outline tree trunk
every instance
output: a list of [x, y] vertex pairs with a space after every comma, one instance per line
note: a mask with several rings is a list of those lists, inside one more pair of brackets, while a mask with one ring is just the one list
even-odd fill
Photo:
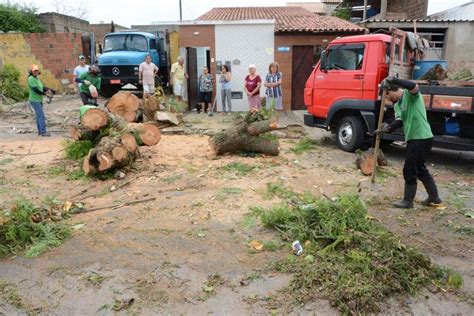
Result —
[[[357, 158], [355, 163], [356, 163], [357, 168], [361, 170], [361, 173], [367, 176], [372, 174], [372, 173], [374, 169], [374, 163], [375, 161], [374, 156], [374, 152], [373, 148], [370, 148], [370, 149], [366, 151], [361, 153]], [[380, 149], [379, 148], [378, 155], [378, 163], [377, 161], [378, 166], [387, 166], [388, 162], [384, 155], [382, 150]]]
[[90, 140], [94, 141], [99, 135], [99, 131], [93, 131], [86, 127], [81, 125], [77, 125], [79, 126], [70, 127], [70, 134], [72, 139], [77, 141], [82, 140]]
[[127, 125], [129, 129], [133, 134], [137, 140], [137, 143], [140, 145], [152, 146], [157, 144], [161, 138], [161, 134], [159, 128], [153, 123], [128, 123]]
[[137, 157], [137, 151], [133, 152], [129, 152], [128, 148], [122, 144], [122, 135], [112, 137], [108, 136], [102, 138], [95, 148], [91, 149], [89, 153], [84, 160], [83, 165], [84, 174], [92, 174], [96, 172], [103, 172], [110, 169], [126, 166], [132, 162]]
[[99, 108], [91, 108], [84, 113], [81, 120], [81, 125], [82, 125], [92, 131], [98, 131], [104, 127], [108, 124], [109, 117], [107, 112]]
[[216, 155], [220, 155], [228, 152], [233, 153], [244, 151], [255, 152], [271, 155], [279, 155], [279, 144], [278, 140], [262, 138], [257, 135], [276, 129], [276, 122], [269, 120], [262, 120], [249, 123], [245, 121], [238, 123], [229, 129], [219, 133], [210, 138], [209, 142]]
[[121, 135], [121, 143], [124, 145], [128, 152], [133, 153], [134, 153], [137, 151], [138, 147], [135, 137], [130, 133], [125, 133]]
[[152, 96], [145, 97], [143, 101], [143, 121], [145, 122], [150, 121], [154, 121], [155, 119], [155, 114], [159, 109], [159, 101], [156, 97], [152, 95]]
[[140, 99], [136, 96], [130, 93], [116, 93], [109, 101], [106, 105], [110, 112], [114, 113], [121, 116], [128, 122], [134, 122], [137, 118], [137, 113], [139, 109], [140, 105]]

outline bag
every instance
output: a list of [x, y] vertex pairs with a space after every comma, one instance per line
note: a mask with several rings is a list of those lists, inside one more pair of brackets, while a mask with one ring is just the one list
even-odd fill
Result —
[[90, 86], [89, 84], [89, 92], [92, 98], [98, 98], [98, 92], [95, 86], [91, 84]]

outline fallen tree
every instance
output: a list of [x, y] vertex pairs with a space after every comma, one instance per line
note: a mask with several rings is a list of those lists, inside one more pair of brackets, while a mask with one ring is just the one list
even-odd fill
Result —
[[232, 127], [225, 131], [218, 133], [210, 138], [209, 142], [216, 155], [221, 155], [225, 153], [252, 152], [275, 156], [279, 154], [279, 143], [276, 139], [260, 137], [260, 135], [275, 129], [277, 128], [277, 122], [271, 119], [267, 119], [262, 112], [255, 110], [250, 110], [243, 119], [237, 120]]

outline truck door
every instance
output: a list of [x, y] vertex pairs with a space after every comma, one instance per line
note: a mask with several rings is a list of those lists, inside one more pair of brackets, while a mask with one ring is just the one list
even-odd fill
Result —
[[326, 65], [325, 70], [318, 70], [315, 78], [314, 85], [316, 89], [313, 93], [314, 103], [314, 115], [318, 117], [326, 117], [328, 111], [332, 104], [339, 100], [348, 99], [362, 100], [365, 65], [365, 44], [350, 44], [336, 45], [329, 47], [327, 54]]
[[157, 48], [157, 43], [156, 39], [152, 39], [154, 38], [150, 39], [149, 46], [150, 47], [149, 52], [152, 58], [152, 62], [159, 67], [161, 67], [160, 63], [159, 62], [159, 58]]

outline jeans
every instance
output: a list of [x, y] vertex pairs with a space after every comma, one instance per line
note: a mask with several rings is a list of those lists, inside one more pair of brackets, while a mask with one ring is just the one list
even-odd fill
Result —
[[83, 93], [85, 92], [80, 92], [80, 96], [82, 101], [84, 105], [96, 105], [97, 107], [97, 99], [95, 98], [91, 98], [93, 97], [89, 94]]
[[231, 96], [231, 89], [223, 89], [221, 90], [222, 106], [222, 111], [225, 112], [226, 112], [226, 101], [227, 99], [228, 111], [230, 112], [232, 111]]
[[431, 150], [433, 142], [433, 137], [428, 139], [416, 140], [410, 140], [407, 144], [405, 161], [403, 171], [404, 179], [406, 184], [413, 185], [417, 183], [417, 178], [423, 182], [432, 179], [432, 177], [425, 165], [425, 161], [428, 155]]
[[29, 102], [31, 106], [34, 110], [35, 111], [36, 121], [38, 133], [40, 135], [42, 135], [46, 133], [46, 122], [44, 113], [43, 109], [43, 105], [42, 102], [34, 101], [29, 101]]

